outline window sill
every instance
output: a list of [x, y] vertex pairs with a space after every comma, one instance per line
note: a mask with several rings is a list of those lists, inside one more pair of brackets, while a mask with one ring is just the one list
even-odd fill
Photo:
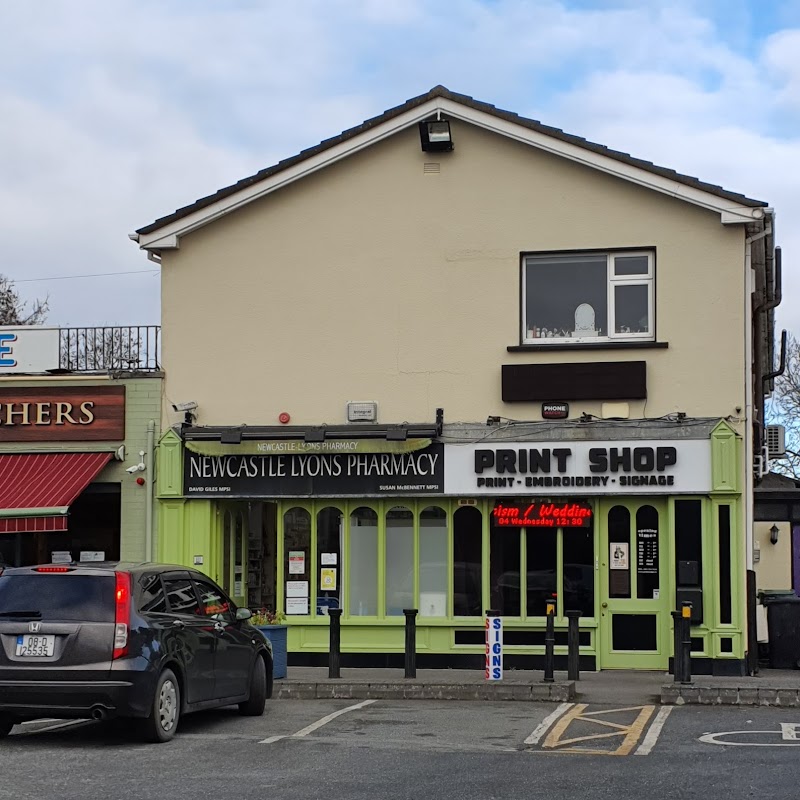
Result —
[[668, 342], [646, 341], [648, 342], [631, 341], [627, 342], [605, 342], [594, 344], [590, 343], [541, 345], [535, 344], [527, 344], [508, 346], [507, 352], [531, 352], [589, 350], [612, 350], [635, 349], [665, 349], [669, 346]]

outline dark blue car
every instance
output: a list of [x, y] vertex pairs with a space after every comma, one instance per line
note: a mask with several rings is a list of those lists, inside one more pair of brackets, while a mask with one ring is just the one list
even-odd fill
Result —
[[272, 696], [272, 650], [268, 639], [248, 622], [250, 610], [237, 608], [217, 584], [199, 572], [184, 567], [146, 563], [101, 563], [93, 564], [53, 564], [0, 570], [0, 738], [22, 721], [48, 717], [106, 719], [114, 717], [133, 717], [146, 741], [163, 742], [172, 739], [182, 715], [192, 711], [236, 704], [243, 715], [262, 715], [266, 699]]

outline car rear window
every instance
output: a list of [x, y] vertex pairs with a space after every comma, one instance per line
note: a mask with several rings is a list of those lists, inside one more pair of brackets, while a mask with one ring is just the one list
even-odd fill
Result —
[[7, 620], [17, 612], [37, 612], [37, 619], [52, 621], [79, 622], [114, 622], [115, 616], [114, 594], [115, 590], [115, 578], [108, 576], [56, 575], [37, 574], [33, 575], [0, 575], [0, 621]]

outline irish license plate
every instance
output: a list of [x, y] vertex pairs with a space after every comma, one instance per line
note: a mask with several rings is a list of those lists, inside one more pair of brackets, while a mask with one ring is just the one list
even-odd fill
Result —
[[54, 655], [55, 635], [37, 635], [25, 634], [17, 636], [16, 649], [16, 656], [29, 657], [48, 657]]

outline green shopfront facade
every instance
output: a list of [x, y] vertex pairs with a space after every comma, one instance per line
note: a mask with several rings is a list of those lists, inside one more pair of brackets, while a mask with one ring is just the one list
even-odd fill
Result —
[[417, 649], [419, 666], [484, 667], [484, 610], [495, 609], [504, 617], [504, 662], [507, 668], [542, 666], [546, 604], [556, 603], [557, 659], [566, 659], [566, 610], [581, 610], [581, 658], [585, 668], [668, 669], [672, 653], [671, 612], [684, 598], [693, 601], [692, 652], [695, 671], [738, 675], [743, 668], [745, 643], [744, 554], [741, 440], [725, 422], [711, 421], [688, 430], [665, 427], [635, 436], [630, 429], [578, 436], [572, 424], [546, 439], [507, 432], [502, 438], [475, 435], [477, 426], [453, 426], [431, 437], [391, 432], [378, 438], [357, 438], [358, 430], [326, 430], [321, 440], [309, 429], [282, 432], [283, 439], [231, 437], [222, 429], [171, 430], [159, 443], [159, 559], [196, 566], [220, 582], [238, 604], [280, 610], [288, 616], [290, 664], [324, 664], [327, 658], [329, 608], [341, 608], [344, 665], [402, 665], [405, 608], [417, 608]]

